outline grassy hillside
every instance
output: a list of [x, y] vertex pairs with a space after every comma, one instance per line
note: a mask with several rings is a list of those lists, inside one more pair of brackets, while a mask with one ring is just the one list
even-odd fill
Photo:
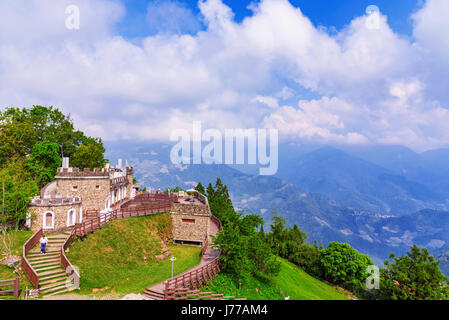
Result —
[[[120, 220], [114, 220], [102, 228], [89, 235], [83, 240], [75, 241], [70, 248], [70, 252], [67, 255], [72, 264], [79, 268], [81, 276], [81, 294], [100, 293], [141, 293], [147, 287], [165, 280], [171, 277], [171, 262], [167, 259], [157, 261], [156, 256], [161, 254], [163, 248], [161, 240], [168, 241], [171, 233], [171, 217], [167, 214], [157, 214], [151, 216], [131, 218]], [[191, 246], [169, 246], [170, 251], [177, 259], [174, 266], [174, 273], [178, 274], [194, 266], [200, 262], [200, 248]]]
[[283, 300], [286, 296], [291, 300], [347, 300], [349, 293], [341, 291], [312, 277], [299, 267], [291, 263], [284, 259], [280, 258], [281, 266], [280, 272], [275, 280], [265, 281], [255, 278], [249, 278], [242, 281], [242, 290], [238, 289], [237, 281], [225, 274], [220, 274], [201, 291], [211, 291], [215, 293], [221, 293], [251, 300]]
[[276, 278], [278, 287], [280, 288], [285, 296], [289, 296], [293, 300], [347, 300], [349, 292], [343, 292], [334, 287], [327, 284], [307, 274], [303, 269], [284, 259], [279, 258], [281, 262], [281, 269], [279, 274]]

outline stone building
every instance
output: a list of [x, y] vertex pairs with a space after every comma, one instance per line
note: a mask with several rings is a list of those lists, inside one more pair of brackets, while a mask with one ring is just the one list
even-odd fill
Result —
[[83, 211], [81, 197], [59, 197], [47, 199], [42, 199], [38, 196], [33, 198], [29, 206], [29, 219], [27, 220], [27, 224], [34, 233], [43, 227], [44, 232], [49, 231], [62, 231], [69, 227], [73, 226], [77, 223], [82, 221]]
[[173, 238], [176, 243], [196, 244], [200, 244], [202, 245], [209, 235], [211, 213], [207, 198], [203, 195], [195, 190], [192, 190], [191, 195], [180, 196], [178, 193], [178, 202], [173, 203], [171, 209], [170, 215], [171, 213], [173, 224]]
[[40, 197], [35, 197], [31, 202], [29, 206], [29, 219], [27, 223], [32, 230], [37, 230], [43, 228], [49, 231], [53, 230], [56, 231], [62, 228], [66, 220], [65, 227], [73, 226], [72, 221], [82, 222], [83, 216], [83, 211], [92, 210], [99, 211], [103, 213], [111, 211], [114, 207], [123, 201], [128, 199], [137, 192], [133, 186], [133, 168], [127, 164], [123, 168], [121, 158], [115, 168], [108, 165], [104, 168], [91, 170], [87, 168], [83, 170], [69, 167], [69, 158], [63, 158], [63, 168], [58, 168], [55, 180], [44, 187], [41, 191]]

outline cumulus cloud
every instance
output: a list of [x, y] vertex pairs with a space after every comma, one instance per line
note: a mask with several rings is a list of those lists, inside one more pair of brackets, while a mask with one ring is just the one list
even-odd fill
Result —
[[[369, 16], [363, 13], [340, 31], [330, 33], [314, 26], [304, 14], [286, 0], [263, 0], [251, 6], [254, 14], [239, 23], [235, 22], [232, 10], [220, 0], [199, 1], [199, 7], [204, 28], [199, 28], [198, 20], [190, 10], [175, 1], [165, 0], [156, 2], [148, 7], [149, 35], [137, 43], [116, 34], [114, 27], [127, 12], [119, 1], [93, 0], [61, 1], [41, 0], [5, 0], [0, 5], [0, 68], [0, 106], [56, 105], [72, 115], [80, 129], [108, 140], [133, 139], [151, 139], [168, 140], [171, 130], [178, 128], [190, 128], [194, 120], [202, 120], [205, 125], [219, 129], [262, 127], [279, 128], [281, 137], [343, 143], [399, 143], [420, 150], [447, 145], [449, 141], [448, 119], [449, 96], [446, 81], [449, 65], [446, 58], [449, 53], [448, 3], [444, 0], [427, 0], [424, 6], [412, 16], [414, 23], [413, 38], [407, 38], [393, 32], [388, 23], [388, 17], [381, 14], [377, 28], [367, 28]], [[65, 9], [70, 3], [80, 6], [81, 20], [80, 30], [65, 29]], [[305, 91], [317, 97], [311, 100], [300, 96]], [[168, 10], [172, 16], [163, 15]]]

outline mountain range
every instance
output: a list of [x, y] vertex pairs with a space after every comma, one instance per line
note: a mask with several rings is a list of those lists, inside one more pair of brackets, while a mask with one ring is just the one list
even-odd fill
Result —
[[[449, 167], [444, 160], [449, 151], [444, 149], [419, 154], [400, 146], [376, 147], [342, 147], [281, 145], [279, 152], [279, 170], [275, 176], [262, 176], [255, 174], [258, 170], [255, 166], [199, 165], [175, 165], [170, 162], [171, 145], [167, 143], [134, 143], [124, 144], [106, 143], [107, 157], [114, 164], [118, 158], [128, 159], [134, 167], [136, 176], [141, 183], [150, 188], [161, 189], [178, 186], [191, 189], [200, 181], [206, 185], [220, 177], [228, 186], [235, 208], [250, 213], [258, 213], [266, 220], [268, 230], [273, 210], [286, 219], [288, 225], [296, 224], [309, 235], [309, 241], [317, 240], [325, 245], [332, 241], [347, 242], [361, 252], [368, 254], [379, 266], [388, 257], [388, 253], [403, 254], [415, 243], [444, 258], [449, 248]], [[449, 271], [449, 257], [447, 262], [442, 261], [443, 269]]]

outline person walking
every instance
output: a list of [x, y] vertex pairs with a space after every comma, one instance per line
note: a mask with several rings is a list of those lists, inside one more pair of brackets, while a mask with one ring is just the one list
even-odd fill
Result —
[[44, 254], [46, 253], [46, 247], [48, 240], [48, 239], [44, 234], [40, 239], [41, 249], [41, 253]]

